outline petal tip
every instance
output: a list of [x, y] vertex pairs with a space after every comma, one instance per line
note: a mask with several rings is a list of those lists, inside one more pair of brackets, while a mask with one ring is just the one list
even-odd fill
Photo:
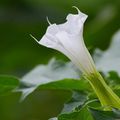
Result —
[[52, 24], [49, 20], [48, 16], [47, 15], [46, 19], [49, 25], [53, 25]]
[[77, 11], [79, 15], [80, 11], [78, 8], [79, 7], [74, 6], [72, 6], [73, 9], [74, 7]]
[[87, 17], [89, 16], [80, 11], [78, 7], [74, 6], [71, 6], [77, 10], [78, 14], [85, 16], [86, 19]]
[[30, 33], [30, 37], [34, 39], [38, 44], [40, 42], [31, 34]]
[[40, 45], [50, 48], [53, 48], [54, 46], [54, 42], [50, 40], [52, 39], [49, 39], [49, 36], [48, 38], [45, 34], [39, 42]]

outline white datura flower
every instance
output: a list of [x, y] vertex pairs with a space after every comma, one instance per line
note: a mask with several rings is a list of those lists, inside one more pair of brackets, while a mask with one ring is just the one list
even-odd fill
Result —
[[[40, 44], [49, 48], [52, 48], [61, 52], [67, 56], [84, 74], [86, 79], [88, 80], [91, 85], [93, 89], [97, 95], [100, 101], [103, 106], [111, 106], [116, 108], [120, 108], [120, 99], [105, 82], [103, 78], [100, 74], [96, 69], [95, 65], [92, 58], [85, 45], [83, 38], [83, 31], [84, 23], [87, 18], [87, 15], [79, 11], [79, 9], [75, 7], [78, 11], [78, 13], [76, 14], [69, 14], [66, 19], [67, 20], [65, 23], [57, 25], [58, 24], [50, 24], [50, 25], [47, 29], [46, 33], [45, 34], [40, 41], [36, 41]], [[35, 39], [34, 36], [33, 38]]]
[[47, 29], [46, 33], [45, 34], [39, 42], [38, 40], [38, 43], [49, 48], [52, 48], [57, 50], [61, 52], [67, 56], [83, 73], [87, 75], [95, 72], [96, 70], [94, 63], [85, 45], [83, 38], [83, 31], [84, 23], [87, 17], [87, 15], [79, 11], [79, 9], [75, 7], [78, 11], [78, 14], [68, 14], [67, 18], [66, 19], [67, 21], [65, 23], [57, 25], [58, 24], [50, 24], [50, 25]]

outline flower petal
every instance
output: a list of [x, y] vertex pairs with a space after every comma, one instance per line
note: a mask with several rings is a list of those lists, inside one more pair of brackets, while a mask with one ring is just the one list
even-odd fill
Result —
[[63, 30], [70, 34], [80, 34], [81, 33], [82, 35], [83, 30], [83, 26], [86, 19], [87, 19], [87, 15], [86, 15], [83, 13], [79, 11], [78, 14], [74, 15], [75, 14], [68, 14], [67, 19], [66, 17], [67, 22], [63, 24], [58, 25], [58, 27], [61, 29], [59, 30]]
[[61, 52], [69, 58], [80, 70], [86, 74], [93, 73], [95, 70], [94, 62], [93, 61], [84, 43], [83, 38], [83, 26], [85, 21], [87, 17], [88, 16], [78, 10], [78, 14], [69, 14], [66, 19], [67, 19], [67, 22], [64, 23], [59, 25], [53, 24], [49, 26], [46, 32], [46, 33], [41, 40], [40, 42], [39, 40], [39, 44], [46, 46], [50, 48], [52, 48]]

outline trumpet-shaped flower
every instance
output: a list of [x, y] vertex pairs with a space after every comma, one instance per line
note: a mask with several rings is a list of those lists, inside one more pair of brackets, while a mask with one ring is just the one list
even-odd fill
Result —
[[94, 73], [96, 69], [95, 68], [94, 63], [84, 43], [83, 36], [83, 29], [84, 23], [87, 17], [88, 16], [84, 14], [77, 9], [78, 10], [78, 14], [74, 15], [75, 14], [69, 14], [66, 19], [68, 21], [62, 24], [56, 25], [58, 24], [51, 24], [48, 28], [45, 34], [39, 42], [39, 44], [40, 44], [49, 48], [52, 48], [57, 50], [61, 52], [67, 56], [83, 73], [87, 75], [88, 74]]
[[58, 24], [50, 24], [45, 34], [40, 41], [36, 41], [40, 44], [49, 48], [52, 48], [57, 50], [61, 52], [67, 56], [84, 74], [86, 79], [90, 82], [91, 85], [98, 97], [102, 105], [112, 106], [113, 107], [120, 108], [120, 100], [119, 98], [105, 82], [101, 75], [97, 71], [95, 67], [95, 65], [92, 58], [85, 45], [83, 38], [83, 31], [84, 23], [87, 17], [88, 16], [81, 12], [80, 12], [78, 8], [74, 7], [78, 10], [78, 14], [69, 14], [66, 19], [67, 20], [65, 23], [57, 25]]

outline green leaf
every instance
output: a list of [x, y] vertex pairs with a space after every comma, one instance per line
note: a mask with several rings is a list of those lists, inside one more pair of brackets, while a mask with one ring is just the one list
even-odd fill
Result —
[[86, 81], [82, 80], [67, 79], [62, 80], [56, 81], [55, 81], [44, 84], [38, 86], [34, 86], [29, 88], [20, 89], [23, 93], [22, 98], [20, 99], [24, 100], [25, 98], [26, 97], [30, 94], [35, 90], [42, 90], [42, 89], [46, 90], [50, 89], [48, 90], [71, 90], [69, 91], [76, 90], [83, 91], [87, 90], [85, 91], [89, 90], [88, 85], [88, 83]]
[[80, 109], [84, 104], [87, 100], [88, 98], [87, 99], [87, 94], [86, 94], [84, 90], [84, 92], [78, 91], [73, 91], [72, 97], [71, 98], [68, 102], [64, 104], [64, 107], [61, 113], [61, 114], [65, 113], [69, 113], [75, 110], [76, 109]]
[[119, 83], [120, 83], [120, 78], [117, 72], [115, 71], [111, 71], [107, 73], [109, 74], [108, 79], [113, 80]]
[[93, 120], [93, 119], [87, 108], [88, 107], [83, 107], [81, 110], [77, 111], [67, 114], [63, 114], [58, 117], [58, 120]]
[[67, 79], [79, 79], [80, 77], [80, 76], [77, 69], [74, 66], [71, 62], [68, 62], [66, 63], [62, 61], [57, 60], [53, 58], [54, 59], [51, 59], [49, 63], [47, 64], [49, 65], [40, 65], [38, 66], [22, 78], [22, 82], [26, 83], [28, 85], [38, 85], [36, 86], [40, 85], [50, 82], [58, 80]]
[[22, 78], [22, 83], [28, 86], [30, 86], [29, 88], [21, 89], [19, 89], [23, 92], [22, 99], [23, 99], [28, 95], [33, 92], [36, 88], [39, 89], [56, 89], [73, 90], [71, 89], [78, 90], [82, 90], [87, 88], [87, 84], [82, 81], [78, 79], [80, 79], [80, 74], [78, 70], [79, 69], [76, 69], [74, 65], [70, 62], [65, 63], [65, 62], [58, 60], [57, 60], [53, 58], [53, 60], [52, 58], [48, 64], [49, 65], [40, 65], [38, 66]]
[[19, 83], [19, 80], [17, 78], [10, 76], [0, 75], [0, 94], [2, 94], [13, 90], [18, 87]]
[[104, 111], [93, 109], [94, 108], [89, 108], [95, 120], [119, 120], [120, 118], [120, 111], [116, 110], [112, 111]]
[[87, 90], [88, 88], [86, 81], [85, 83], [84, 80], [79, 80], [67, 79], [63, 79], [65, 80], [56, 81], [44, 84], [37, 87], [37, 89], [55, 89], [70, 90]]
[[65, 103], [64, 107], [62, 111], [58, 117], [58, 120], [93, 120], [92, 116], [91, 115], [91, 114], [88, 109], [88, 105], [93, 107], [94, 106], [98, 106], [96, 107], [100, 106], [100, 103], [96, 100], [88, 100], [87, 95], [85, 92], [79, 92], [81, 91], [77, 92], [79, 91], [74, 91], [72, 96], [70, 100], [66, 103]]
[[106, 75], [106, 79], [110, 86], [115, 87], [119, 85], [120, 85], [120, 77], [116, 71], [112, 71], [108, 72], [108, 74]]

